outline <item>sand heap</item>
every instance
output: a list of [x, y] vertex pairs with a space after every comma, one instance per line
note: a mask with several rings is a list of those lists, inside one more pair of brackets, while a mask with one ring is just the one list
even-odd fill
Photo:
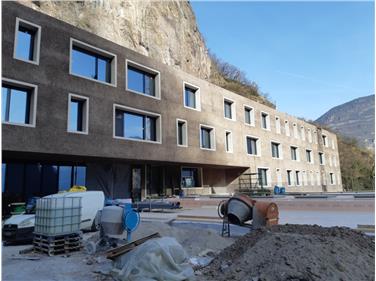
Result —
[[233, 244], [225, 249], [215, 258], [211, 264], [197, 273], [198, 280], [233, 280], [251, 281], [306, 280], [347, 280], [351, 281], [374, 280], [374, 237], [367, 236], [357, 231], [340, 227], [324, 228], [319, 226], [297, 225], [280, 225], [253, 231], [240, 238]]

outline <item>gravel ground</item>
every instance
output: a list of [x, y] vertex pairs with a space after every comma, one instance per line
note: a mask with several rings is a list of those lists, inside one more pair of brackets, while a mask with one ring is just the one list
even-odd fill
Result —
[[[2, 280], [7, 281], [78, 281], [105, 281], [113, 280], [112, 277], [101, 273], [108, 273], [112, 267], [112, 262], [106, 259], [103, 252], [94, 256], [87, 255], [84, 251], [78, 252], [73, 252], [68, 255], [50, 256], [35, 253], [19, 255], [19, 251], [26, 248], [30, 248], [31, 244], [24, 246], [2, 246]], [[158, 232], [163, 236], [175, 237], [187, 252], [189, 256], [196, 256], [206, 250], [210, 250], [214, 252], [218, 252], [233, 243], [234, 239], [221, 237], [218, 232], [211, 229], [183, 226], [185, 227], [171, 226], [162, 222], [142, 222], [139, 227], [132, 235], [133, 240]], [[84, 240], [92, 240], [99, 236], [98, 233], [84, 233]]]
[[374, 271], [375, 265], [374, 258], [374, 238], [346, 228], [337, 227], [325, 228], [317, 226], [301, 225], [280, 225], [254, 231], [240, 238], [233, 244], [222, 251], [213, 261], [210, 265], [200, 271], [196, 272], [199, 281], [210, 280], [220, 281], [224, 280], [261, 281], [276, 281], [299, 280], [303, 281], [320, 280], [330, 280], [353, 281], [374, 280]]

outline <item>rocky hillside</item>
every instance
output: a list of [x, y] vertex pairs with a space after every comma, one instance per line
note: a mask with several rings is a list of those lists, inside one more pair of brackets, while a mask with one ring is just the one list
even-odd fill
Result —
[[268, 105], [273, 106], [266, 98], [260, 94], [257, 87], [252, 84], [246, 85], [242, 82], [230, 80], [219, 71], [209, 54], [202, 35], [198, 29], [194, 13], [188, 1], [175, 0], [165, 1], [106, 0], [76, 1], [33, 1], [27, 0], [20, 3], [73, 25], [98, 35], [111, 41], [145, 55], [161, 61], [168, 65], [179, 68], [195, 76], [209, 81], [217, 85]]
[[358, 98], [333, 108], [316, 120], [316, 122], [332, 129], [344, 137], [356, 139], [361, 146], [370, 148], [374, 147], [375, 133], [374, 129], [375, 127], [375, 96], [373, 95]]

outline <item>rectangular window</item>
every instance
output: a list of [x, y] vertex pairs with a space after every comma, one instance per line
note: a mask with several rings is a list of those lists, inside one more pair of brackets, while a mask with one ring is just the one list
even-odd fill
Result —
[[248, 125], [254, 126], [254, 113], [253, 108], [246, 106], [244, 106], [244, 111], [245, 123]]
[[2, 88], [2, 123], [16, 124], [27, 125], [35, 126], [35, 116], [36, 104], [37, 86], [26, 83], [13, 80], [9, 79], [3, 79]]
[[262, 112], [261, 115], [261, 127], [264, 129], [268, 130], [270, 129], [269, 114]]
[[80, 42], [74, 39], [71, 39], [71, 48], [70, 71], [71, 74], [92, 80], [109, 84], [116, 86], [116, 55], [110, 53], [82, 42]]
[[184, 120], [177, 119], [177, 142], [178, 146], [186, 146], [188, 145], [187, 136], [187, 122]]
[[119, 106], [118, 105], [119, 109], [115, 107], [115, 136], [131, 140], [147, 141], [152, 142], [156, 142], [160, 143], [161, 141], [160, 133], [161, 119], [159, 114], [151, 113], [136, 109]]
[[308, 163], [312, 163], [313, 162], [312, 159], [311, 154], [312, 156], [312, 151], [310, 150], [306, 150], [306, 159]]
[[267, 172], [268, 174], [268, 169], [264, 168], [258, 168], [258, 171], [259, 183], [262, 187], [267, 186], [268, 186], [268, 177]]
[[291, 146], [290, 148], [291, 152], [291, 160], [297, 161], [298, 159], [298, 148], [296, 147]]
[[232, 136], [232, 132], [228, 131], [226, 131], [225, 134], [225, 146], [226, 152], [232, 153], [233, 151], [233, 145]]
[[39, 51], [40, 47], [41, 27], [32, 23], [23, 20], [19, 18], [16, 18], [16, 26], [15, 41], [14, 54], [14, 58], [29, 62], [36, 64], [39, 64]]
[[197, 87], [184, 82], [184, 105], [185, 107], [197, 110], [201, 110], [200, 105], [200, 89]]
[[300, 175], [300, 171], [295, 171], [295, 177], [296, 175], [295, 181], [297, 186], [299, 186], [301, 184]]
[[247, 145], [247, 153], [250, 155], [258, 155], [258, 139], [256, 138], [250, 137], [246, 137]]
[[320, 165], [324, 165], [325, 163], [324, 154], [321, 152], [317, 153], [319, 154], [319, 161]]
[[322, 135], [322, 141], [324, 146], [327, 147], [328, 146], [327, 137], [324, 135]]
[[292, 179], [291, 175], [292, 171], [291, 170], [287, 170], [287, 182], [288, 186], [291, 186], [292, 184]]
[[215, 150], [215, 132], [213, 127], [206, 126], [204, 125], [200, 125], [200, 146], [202, 149]]
[[157, 71], [139, 64], [126, 60], [126, 68], [127, 72], [126, 83], [126, 89], [129, 91], [148, 96], [160, 99], [160, 92], [159, 88], [160, 80], [160, 73]]
[[69, 132], [73, 132], [88, 133], [88, 105], [89, 101], [88, 98], [81, 96], [70, 94], [69, 94], [68, 125], [68, 130]]
[[226, 118], [231, 119], [232, 119], [232, 113], [231, 109], [232, 103], [228, 101], [225, 100], [224, 103], [224, 114]]
[[235, 105], [234, 101], [230, 100], [225, 98], [224, 101], [224, 117], [228, 119], [235, 120]]
[[279, 149], [280, 145], [281, 144], [273, 142], [271, 143], [272, 157], [275, 158], [280, 158], [280, 153]]
[[280, 118], [276, 116], [275, 119], [275, 121], [276, 133], [279, 134], [281, 133], [281, 129]]
[[86, 167], [82, 166], [59, 166], [58, 171], [58, 190], [61, 191], [70, 189], [73, 185], [85, 186], [86, 182]]
[[182, 168], [181, 173], [181, 187], [185, 188], [190, 187], [198, 187], [200, 186], [199, 177], [199, 169], [197, 168]]
[[286, 136], [290, 136], [290, 130], [289, 123], [286, 119], [285, 124], [285, 132]]
[[330, 184], [334, 185], [334, 174], [332, 173], [328, 174], [330, 175]]

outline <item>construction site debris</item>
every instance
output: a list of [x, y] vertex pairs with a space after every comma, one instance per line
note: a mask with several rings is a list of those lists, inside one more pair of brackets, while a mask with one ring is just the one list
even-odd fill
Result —
[[240, 238], [233, 244], [225, 249], [205, 268], [196, 273], [198, 280], [205, 281], [243, 280], [274, 281], [299, 280], [341, 280], [346, 281], [359, 280], [374, 280], [374, 250], [374, 238], [348, 228], [338, 227], [325, 228], [315, 225], [277, 225], [271, 227], [258, 229]]
[[172, 281], [191, 280], [195, 280], [194, 272], [191, 266], [188, 262], [188, 255], [180, 244], [173, 237], [165, 237], [161, 238], [157, 238], [147, 241], [133, 250], [123, 255], [117, 257], [114, 261], [114, 268], [112, 272], [114, 277], [119, 280], [126, 281], [135, 281], [140, 280], [149, 281], [162, 281], [167, 280]]
[[107, 258], [109, 259], [113, 259], [120, 255], [122, 255], [132, 250], [136, 247], [144, 243], [148, 240], [155, 238], [160, 237], [160, 234], [158, 233], [154, 233], [150, 235], [139, 239], [135, 241], [128, 243], [128, 244], [117, 247], [108, 251], [107, 252]]

